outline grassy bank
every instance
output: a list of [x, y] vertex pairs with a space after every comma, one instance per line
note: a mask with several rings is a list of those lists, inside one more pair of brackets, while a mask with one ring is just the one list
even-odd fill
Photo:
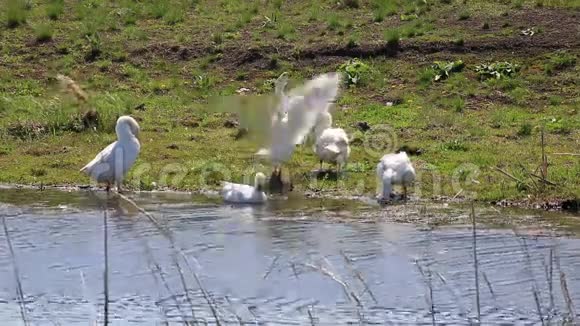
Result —
[[[381, 156], [404, 145], [421, 149], [421, 154], [412, 158], [420, 174], [415, 191], [421, 195], [474, 196], [482, 200], [537, 198], [580, 198], [580, 157], [563, 153], [580, 154], [580, 78], [578, 60], [580, 53], [577, 25], [580, 3], [576, 0], [523, 0], [469, 1], [448, 0], [338, 1], [229, 1], [181, 0], [164, 2], [150, 1], [3, 1], [0, 31], [0, 183], [85, 184], [90, 180], [76, 171], [115, 138], [114, 123], [119, 114], [132, 114], [142, 125], [142, 153], [126, 184], [136, 189], [150, 189], [153, 182], [179, 189], [195, 189], [218, 186], [220, 179], [240, 181], [257, 169], [267, 171], [269, 167], [254, 163], [252, 155], [259, 147], [247, 137], [239, 138], [231, 117], [204, 111], [207, 96], [217, 94], [233, 94], [243, 86], [255, 94], [272, 92], [272, 80], [285, 70], [296, 82], [347, 64], [350, 74], [360, 76], [345, 87], [334, 113], [335, 123], [353, 136], [352, 153], [347, 175], [338, 181], [312, 179], [308, 172], [319, 165], [309, 146], [299, 148], [288, 166], [297, 190], [369, 194], [375, 192], [375, 166]], [[88, 104], [79, 103], [75, 98], [58, 91], [54, 78], [57, 73], [67, 74], [79, 82], [89, 95]], [[548, 185], [539, 180], [542, 157], [541, 134], [544, 130]], [[99, 120], [86, 119], [86, 111], [97, 110]], [[348, 62], [353, 58], [360, 58], [361, 66]], [[371, 129], [360, 128], [364, 121]]]

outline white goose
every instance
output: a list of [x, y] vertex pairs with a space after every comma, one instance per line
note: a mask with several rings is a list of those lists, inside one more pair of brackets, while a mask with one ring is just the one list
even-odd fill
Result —
[[315, 130], [316, 144], [315, 142], [314, 150], [320, 160], [320, 168], [322, 169], [323, 162], [335, 163], [337, 167], [337, 173], [339, 173], [344, 166], [346, 166], [348, 158], [350, 154], [349, 140], [345, 131], [341, 128], [332, 128], [332, 116], [327, 110], [319, 114]]
[[294, 90], [288, 99], [286, 115], [279, 111], [275, 111], [272, 117], [269, 148], [262, 149], [255, 154], [267, 158], [272, 162], [275, 167], [275, 171], [279, 170], [281, 164], [289, 160], [295, 148], [296, 144], [302, 143], [305, 137], [315, 125], [318, 116], [327, 109], [330, 102], [334, 101], [338, 93], [340, 82], [340, 75], [337, 73], [329, 73], [318, 76], [301, 87]]
[[140, 128], [136, 120], [129, 116], [122, 116], [117, 119], [116, 128], [117, 140], [101, 151], [93, 160], [83, 167], [80, 171], [85, 173], [98, 183], [107, 183], [107, 192], [113, 183], [117, 185], [117, 190], [121, 192], [121, 184], [126, 174], [135, 162], [140, 151], [140, 144], [138, 138]]
[[265, 185], [266, 178], [264, 174], [259, 172], [255, 175], [255, 179], [254, 186], [249, 185], [225, 182], [221, 192], [222, 197], [226, 202], [235, 203], [258, 204], [266, 202], [267, 198], [266, 194], [262, 191]]
[[[280, 96], [215, 96], [210, 98], [208, 108], [215, 112], [225, 112], [237, 114], [240, 122], [240, 126], [246, 128], [261, 143], [267, 144], [254, 155], [269, 160], [275, 168], [271, 176], [279, 178], [281, 175], [280, 166], [291, 158], [297, 144], [301, 143], [315, 125], [319, 113], [325, 111], [330, 103], [334, 101], [338, 94], [341, 77], [339, 73], [334, 72], [320, 75], [307, 82], [302, 86], [292, 89], [288, 96], [286, 109], [287, 114], [283, 113]], [[284, 74], [278, 84], [278, 94], [283, 94]]]
[[397, 153], [385, 154], [381, 159], [377, 166], [377, 177], [381, 180], [382, 190], [379, 199], [382, 200], [389, 200], [394, 195], [392, 192], [392, 186], [397, 184], [403, 186], [403, 198], [406, 198], [407, 192], [407, 186], [415, 180], [416, 174], [415, 170], [406, 152], [401, 152]]

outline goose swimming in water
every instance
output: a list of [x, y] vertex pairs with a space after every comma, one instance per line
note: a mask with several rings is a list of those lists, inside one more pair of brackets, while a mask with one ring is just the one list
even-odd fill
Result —
[[407, 192], [407, 186], [415, 180], [416, 174], [415, 170], [406, 152], [401, 152], [397, 153], [385, 154], [381, 159], [377, 166], [377, 176], [381, 182], [382, 190], [379, 199], [382, 200], [390, 200], [394, 195], [392, 192], [393, 185], [403, 185], [403, 198], [406, 198]]
[[234, 203], [238, 203], [257, 204], [266, 202], [267, 197], [263, 190], [264, 186], [265, 186], [266, 178], [264, 174], [259, 172], [255, 176], [254, 186], [249, 185], [225, 182], [221, 192], [222, 198], [227, 202]]
[[138, 139], [140, 128], [136, 120], [129, 116], [122, 116], [117, 119], [116, 128], [117, 140], [109, 145], [98, 154], [93, 160], [83, 167], [80, 171], [85, 173], [98, 183], [107, 183], [107, 192], [110, 188], [111, 184], [117, 185], [117, 191], [121, 191], [122, 182], [126, 174], [135, 162], [140, 151], [140, 143]]

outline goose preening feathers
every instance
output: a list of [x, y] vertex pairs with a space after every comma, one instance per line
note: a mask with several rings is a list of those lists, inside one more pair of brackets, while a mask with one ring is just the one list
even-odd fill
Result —
[[116, 184], [118, 191], [121, 191], [121, 185], [125, 176], [136, 160], [140, 150], [140, 144], [138, 138], [140, 128], [136, 120], [129, 116], [122, 116], [117, 119], [116, 128], [117, 140], [109, 145], [99, 153], [96, 156], [93, 160], [83, 167], [80, 171], [85, 173], [98, 183], [107, 183], [107, 191], [112, 183]]
[[323, 162], [335, 163], [337, 167], [337, 175], [346, 164], [350, 153], [349, 140], [345, 131], [341, 128], [332, 128], [332, 116], [327, 110], [319, 114], [315, 130], [316, 144], [315, 142], [314, 150], [320, 160], [320, 166], [321, 170]]
[[381, 159], [377, 166], [377, 177], [379, 178], [382, 191], [379, 197], [380, 200], [390, 200], [393, 195], [392, 190], [393, 185], [403, 185], [403, 197], [406, 198], [407, 186], [415, 180], [416, 174], [412, 164], [406, 152], [400, 152], [398, 153], [385, 154]]
[[257, 204], [266, 202], [267, 198], [266, 194], [263, 191], [264, 185], [265, 187], [266, 178], [264, 174], [259, 172], [255, 175], [255, 179], [254, 186], [249, 185], [225, 182], [221, 192], [222, 197], [226, 202], [235, 203]]

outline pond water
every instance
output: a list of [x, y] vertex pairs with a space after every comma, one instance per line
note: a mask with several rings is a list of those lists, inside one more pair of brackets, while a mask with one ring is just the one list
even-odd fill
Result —
[[[480, 290], [476, 291], [473, 250], [473, 235], [468, 206], [425, 203], [415, 201], [383, 208], [366, 203], [341, 200], [301, 199], [275, 200], [262, 207], [230, 206], [188, 194], [149, 193], [129, 195], [136, 204], [154, 216], [157, 225], [127, 201], [101, 193], [2, 189], [0, 193], [0, 216], [4, 217], [14, 256], [10, 252], [4, 230], [0, 225], [0, 320], [3, 325], [24, 325], [22, 313], [30, 325], [84, 325], [103, 322], [104, 300], [104, 216], [107, 211], [109, 283], [109, 319], [113, 325], [150, 324], [346, 325], [351, 324], [404, 325], [468, 325], [474, 323], [477, 314], [476, 293], [480, 298], [480, 312], [483, 325], [541, 325], [539, 309], [544, 320], [560, 321], [580, 309], [580, 240], [577, 236], [576, 217], [535, 211], [520, 212], [478, 206], [477, 251]], [[20, 281], [24, 300], [21, 313], [17, 277]]]

